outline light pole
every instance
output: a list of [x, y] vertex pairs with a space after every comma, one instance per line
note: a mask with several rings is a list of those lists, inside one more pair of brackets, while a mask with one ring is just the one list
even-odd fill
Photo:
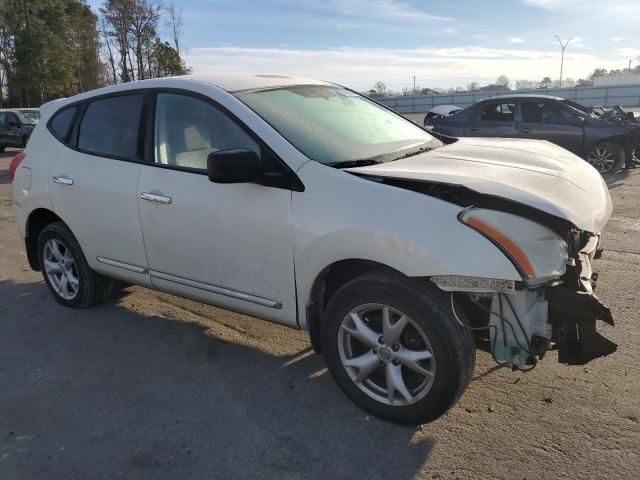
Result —
[[561, 49], [561, 62], [560, 75], [559, 86], [561, 89], [562, 85], [563, 67], [565, 49], [569, 43], [573, 38], [570, 38], [563, 43], [559, 36], [556, 35], [555, 38], [557, 38], [559, 43], [560, 43]]
[[415, 112], [415, 101], [416, 83], [416, 78], [414, 74], [413, 78], [413, 82], [412, 99], [412, 110], [414, 114]]

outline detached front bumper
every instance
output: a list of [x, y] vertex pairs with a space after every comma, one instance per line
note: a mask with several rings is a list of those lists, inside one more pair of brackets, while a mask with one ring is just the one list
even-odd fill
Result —
[[596, 321], [599, 320], [613, 326], [614, 322], [610, 309], [595, 296], [594, 289], [598, 276], [592, 272], [591, 260], [600, 257], [602, 251], [599, 247], [600, 235], [591, 235], [584, 242], [582, 247], [574, 254], [561, 283], [547, 288], [546, 295], [549, 306], [549, 322], [552, 327], [552, 340], [557, 344], [560, 363], [583, 364], [595, 358], [613, 353], [617, 349], [617, 345], [596, 332]]

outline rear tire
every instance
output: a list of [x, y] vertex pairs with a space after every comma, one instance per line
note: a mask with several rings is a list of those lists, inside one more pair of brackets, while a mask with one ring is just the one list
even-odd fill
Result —
[[40, 234], [38, 242], [38, 258], [44, 279], [57, 302], [65, 306], [75, 308], [88, 308], [105, 301], [110, 297], [114, 282], [109, 278], [97, 273], [90, 268], [79, 244], [68, 227], [63, 222], [55, 222], [46, 226]]
[[29, 139], [30, 138], [26, 136], [22, 138], [21, 147], [22, 149], [26, 148]]
[[587, 156], [587, 161], [601, 173], [612, 173], [618, 170], [624, 162], [625, 158], [625, 154], [624, 149], [620, 146], [610, 142], [602, 142], [593, 147]]
[[441, 416], [458, 401], [471, 380], [475, 364], [475, 343], [471, 331], [461, 326], [453, 316], [447, 295], [424, 282], [383, 270], [359, 276], [342, 287], [331, 299], [325, 312], [323, 324], [323, 349], [327, 365], [336, 382], [349, 398], [360, 407], [376, 416], [399, 423], [412, 424], [433, 421]]

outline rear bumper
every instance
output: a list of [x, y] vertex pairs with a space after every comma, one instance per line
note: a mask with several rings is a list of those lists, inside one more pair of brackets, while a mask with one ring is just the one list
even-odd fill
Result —
[[599, 247], [600, 235], [592, 235], [573, 257], [573, 265], [569, 266], [561, 284], [553, 286], [547, 288], [546, 297], [549, 303], [549, 320], [552, 326], [552, 340], [557, 344], [559, 353], [559, 362], [573, 364], [584, 364], [595, 358], [613, 353], [617, 349], [617, 345], [599, 334], [596, 329], [596, 324], [598, 320], [613, 326], [614, 322], [610, 309], [595, 296], [594, 291], [597, 275], [593, 273], [591, 264], [593, 259], [598, 258], [602, 252]]

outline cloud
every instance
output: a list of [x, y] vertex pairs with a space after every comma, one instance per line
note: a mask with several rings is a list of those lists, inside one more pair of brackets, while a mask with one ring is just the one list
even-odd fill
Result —
[[519, 44], [524, 43], [524, 40], [518, 37], [511, 37], [509, 40], [509, 42], [515, 44]]
[[[390, 88], [399, 89], [410, 84], [412, 75], [416, 76], [418, 84], [424, 87], [451, 87], [473, 81], [484, 83], [493, 82], [502, 73], [512, 79], [527, 79], [538, 80], [545, 76], [556, 77], [559, 70], [560, 50], [495, 49], [478, 47], [393, 49], [363, 48], [339, 48], [321, 49], [213, 47], [190, 49], [186, 55], [187, 64], [193, 68], [195, 74], [216, 74], [270, 73], [306, 76], [336, 82], [360, 89], [366, 89], [379, 80], [384, 81]], [[583, 78], [598, 67], [610, 69], [617, 68], [629, 52], [625, 48], [617, 52], [619, 58], [601, 58], [593, 54], [570, 52], [565, 52], [564, 77]]]
[[553, 11], [570, 10], [574, 10], [580, 8], [584, 11], [590, 12], [604, 10], [610, 13], [636, 13], [640, 12], [640, 2], [637, 0], [608, 0], [604, 1], [598, 0], [521, 0], [521, 2], [527, 5]]
[[634, 59], [640, 57], [640, 49], [634, 48], [621, 48], [616, 50], [616, 54], [620, 57], [626, 58], [630, 58]]
[[[454, 20], [453, 18], [431, 14], [425, 10], [417, 8], [402, 1], [394, 0], [325, 0], [318, 2], [310, 2], [303, 5], [306, 8], [311, 10], [336, 14], [345, 17], [350, 17], [360, 19], [379, 19], [407, 21], [414, 23], [428, 21], [450, 21]], [[302, 4], [297, 0], [274, 0], [277, 3], [299, 8]]]
[[624, 40], [624, 38], [622, 37], [614, 37], [609, 39], [611, 42], [618, 43]]

